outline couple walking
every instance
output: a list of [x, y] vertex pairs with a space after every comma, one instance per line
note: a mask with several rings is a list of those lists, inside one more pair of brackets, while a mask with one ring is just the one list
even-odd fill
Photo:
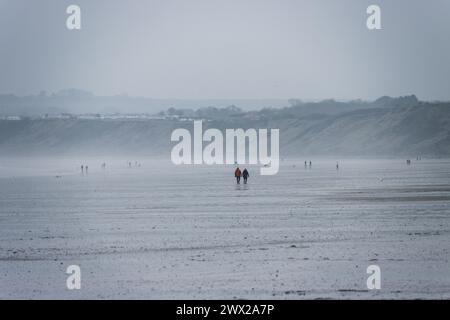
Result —
[[249, 174], [246, 168], [245, 167], [242, 173], [239, 167], [237, 167], [235, 171], [235, 177], [238, 185], [239, 183], [240, 185], [240, 180], [241, 176], [242, 176], [244, 180], [244, 184], [246, 184], [249, 176]]

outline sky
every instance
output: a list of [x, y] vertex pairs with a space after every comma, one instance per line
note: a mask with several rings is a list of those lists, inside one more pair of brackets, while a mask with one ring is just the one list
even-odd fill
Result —
[[[414, 94], [423, 100], [450, 100], [450, 0], [421, 1], [411, 0], [227, 0], [38, 0], [0, 0], [0, 93], [11, 93], [19, 95], [35, 94], [42, 90], [52, 92], [69, 88], [88, 90], [100, 95], [127, 94], [133, 96], [168, 99], [280, 99], [297, 98], [306, 100], [327, 99], [363, 99], [372, 100], [384, 95], [396, 96]], [[370, 30], [366, 27], [367, 7], [375, 3], [381, 7], [381, 30]], [[66, 29], [67, 8], [71, 3], [81, 7], [81, 30]]]

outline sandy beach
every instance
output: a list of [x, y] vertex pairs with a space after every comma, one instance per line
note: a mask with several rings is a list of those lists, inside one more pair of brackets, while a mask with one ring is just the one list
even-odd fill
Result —
[[[134, 166], [135, 159], [51, 159], [1, 158], [0, 163], [0, 299], [43, 299], [295, 299], [413, 299], [450, 298], [450, 159], [412, 161], [408, 167], [403, 159], [375, 160], [339, 160], [339, 171], [335, 166], [337, 159], [312, 159], [312, 167], [303, 165], [304, 159], [286, 159], [275, 176], [260, 176], [258, 167], [249, 166], [249, 185], [235, 185], [232, 166], [178, 166], [153, 159], [136, 159], [142, 166]], [[81, 266], [82, 290], [67, 290], [65, 269], [72, 264]], [[368, 290], [366, 267], [374, 264], [382, 268], [381, 290]], [[89, 173], [82, 175], [79, 166], [89, 164]], [[100, 167], [105, 160], [106, 170]]]

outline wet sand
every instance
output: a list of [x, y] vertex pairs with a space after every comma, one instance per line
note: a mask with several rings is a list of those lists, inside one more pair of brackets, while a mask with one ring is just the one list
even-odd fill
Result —
[[[277, 176], [260, 176], [258, 167], [250, 167], [249, 185], [235, 186], [232, 167], [181, 167], [155, 160], [139, 159], [143, 166], [127, 168], [125, 159], [90, 159], [86, 160], [66, 159], [33, 160], [21, 159], [0, 159], [0, 298], [130, 299], [260, 299], [264, 298], [285, 299], [409, 299], [450, 298], [450, 160], [416, 160], [408, 167], [403, 160], [340, 160], [340, 168], [336, 171], [335, 160], [314, 160], [311, 168], [302, 166], [305, 159], [284, 161]], [[72, 264], [80, 265], [82, 272], [82, 290], [67, 290], [65, 269]], [[382, 290], [368, 290], [366, 268], [372, 264], [380, 265], [382, 273]], [[89, 174], [81, 176], [79, 166], [85, 162], [89, 165]], [[107, 162], [106, 170], [100, 169], [103, 161]]]

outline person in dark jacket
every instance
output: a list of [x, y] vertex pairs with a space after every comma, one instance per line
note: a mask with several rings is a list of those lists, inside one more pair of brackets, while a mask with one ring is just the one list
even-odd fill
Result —
[[247, 182], [248, 176], [249, 178], [249, 173], [246, 168], [245, 168], [243, 172], [242, 173], [243, 178], [244, 180], [244, 184], [248, 183]]

